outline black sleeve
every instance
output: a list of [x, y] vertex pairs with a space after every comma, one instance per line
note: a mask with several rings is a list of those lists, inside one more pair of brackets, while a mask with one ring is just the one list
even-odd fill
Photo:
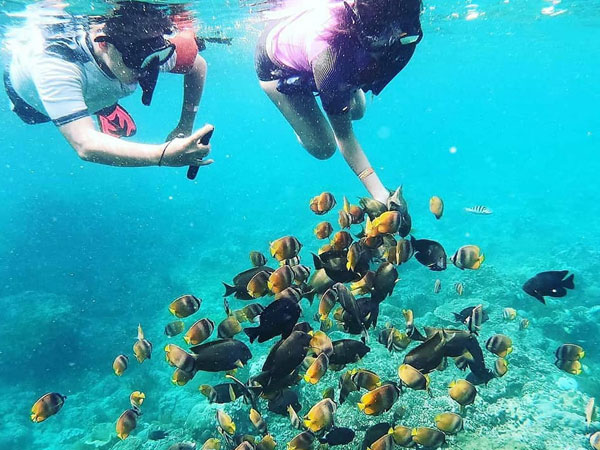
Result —
[[347, 51], [343, 48], [334, 48], [334, 46], [330, 46], [315, 58], [312, 64], [313, 75], [317, 90], [320, 96], [324, 110], [329, 114], [341, 114], [347, 111], [351, 101], [358, 86], [355, 80], [356, 76], [351, 52]]

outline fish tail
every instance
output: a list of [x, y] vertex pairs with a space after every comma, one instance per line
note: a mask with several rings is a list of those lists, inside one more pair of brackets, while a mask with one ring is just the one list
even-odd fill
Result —
[[225, 289], [224, 297], [227, 297], [237, 292], [237, 288], [235, 286], [229, 285], [223, 282]]
[[574, 274], [571, 274], [570, 276], [566, 278], [563, 282], [563, 286], [566, 288], [570, 289], [574, 289], [575, 288], [574, 283]]
[[253, 343], [259, 335], [259, 327], [250, 327], [248, 328], [244, 328], [244, 332], [249, 338], [250, 339], [250, 343]]
[[363, 411], [364, 410], [366, 405], [361, 402], [362, 403], [357, 403], [357, 405], [360, 411]]

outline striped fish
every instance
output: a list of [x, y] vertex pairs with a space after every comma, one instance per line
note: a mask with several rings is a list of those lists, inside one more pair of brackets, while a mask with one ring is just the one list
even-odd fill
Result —
[[465, 208], [465, 211], [470, 213], [482, 215], [488, 215], [493, 213], [493, 211], [487, 207], [482, 205], [476, 205], [478, 206], [469, 207]]
[[482, 304], [475, 306], [472, 311], [470, 316], [466, 319], [465, 323], [467, 326], [470, 332], [476, 334], [480, 331], [483, 317], [483, 313]]

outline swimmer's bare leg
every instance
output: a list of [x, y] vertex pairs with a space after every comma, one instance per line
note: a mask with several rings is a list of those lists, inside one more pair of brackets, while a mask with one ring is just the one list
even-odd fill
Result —
[[289, 95], [281, 93], [277, 89], [278, 80], [272, 81], [260, 81], [260, 85], [263, 90], [278, 108], [291, 126], [295, 132], [301, 145], [310, 153], [318, 159], [329, 159], [335, 152], [337, 147], [335, 136], [330, 124], [323, 114], [312, 94], [299, 94]]

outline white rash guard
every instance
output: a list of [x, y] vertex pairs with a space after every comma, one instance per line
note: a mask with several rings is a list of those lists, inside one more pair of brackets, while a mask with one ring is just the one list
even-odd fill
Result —
[[[39, 29], [37, 35], [33, 35], [25, 42], [13, 49], [11, 62], [9, 68], [9, 79], [16, 93], [28, 104], [47, 116], [58, 126], [66, 124], [97, 112], [104, 108], [115, 104], [118, 100], [131, 94], [135, 91], [137, 84], [124, 84], [109, 75], [98, 65], [91, 51], [91, 43], [86, 32], [82, 31], [72, 38], [46, 40]], [[169, 71], [174, 67], [176, 60], [176, 53], [161, 67], [161, 71]]]

